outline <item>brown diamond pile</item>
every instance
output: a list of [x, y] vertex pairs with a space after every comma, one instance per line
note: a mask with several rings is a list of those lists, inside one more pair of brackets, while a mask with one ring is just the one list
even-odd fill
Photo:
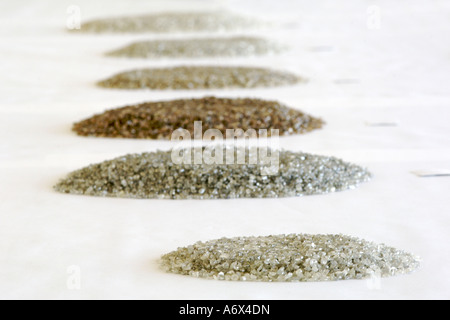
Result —
[[279, 130], [279, 135], [288, 135], [305, 133], [322, 127], [323, 121], [295, 109], [290, 108], [276, 101], [268, 101], [257, 99], [234, 99], [210, 97], [196, 99], [184, 99], [155, 102], [150, 102], [113, 109], [79, 122], [74, 125], [73, 129], [78, 135], [85, 136], [145, 139], [171, 139], [173, 131], [181, 128], [188, 130], [194, 138], [194, 121], [202, 121], [202, 135], [208, 129], [218, 129], [225, 138], [227, 129], [241, 129], [245, 131], [252, 129], [256, 130], [267, 129], [269, 137], [272, 129]]

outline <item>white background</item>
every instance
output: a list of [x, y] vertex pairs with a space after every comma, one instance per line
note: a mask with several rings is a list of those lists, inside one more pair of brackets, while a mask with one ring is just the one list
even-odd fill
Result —
[[[450, 44], [450, 2], [437, 0], [265, 1], [258, 0], [220, 1], [99, 1], [85, 0], [31, 1], [3, 0], [0, 4], [0, 197], [0, 298], [53, 299], [375, 299], [450, 299], [449, 218], [450, 177], [420, 178], [412, 174], [413, 170], [450, 169]], [[323, 129], [304, 135], [280, 139], [283, 148], [333, 156], [368, 167], [375, 179], [354, 190], [332, 194], [299, 198], [185, 201], [97, 198], [57, 194], [51, 188], [70, 171], [124, 154], [170, 148], [170, 142], [81, 138], [70, 131], [72, 123], [108, 109], [141, 102], [207, 95], [274, 99], [324, 119], [328, 123]], [[200, 240], [249, 235], [267, 235], [282, 233], [342, 233], [393, 246], [422, 256], [422, 268], [413, 274], [383, 279], [375, 285], [364, 280], [312, 283], [258, 283], [213, 281], [163, 273], [158, 266], [158, 259], [163, 254]], [[270, 21], [272, 26], [238, 35], [261, 35], [291, 46], [291, 50], [279, 56], [270, 57], [211, 60], [132, 60], [103, 57], [103, 53], [139, 39], [186, 37], [191, 35], [88, 35], [67, 33], [66, 24], [70, 4], [81, 8], [82, 22], [92, 18], [180, 10], [226, 10]], [[308, 79], [308, 83], [273, 89], [189, 91], [125, 91], [96, 88], [95, 81], [132, 68], [181, 64], [253, 65], [291, 71]], [[74, 269], [80, 271], [81, 288], [77, 290], [70, 286]], [[395, 127], [370, 127], [366, 122], [394, 122], [399, 124]], [[374, 8], [381, 11], [380, 19], [371, 15]]]

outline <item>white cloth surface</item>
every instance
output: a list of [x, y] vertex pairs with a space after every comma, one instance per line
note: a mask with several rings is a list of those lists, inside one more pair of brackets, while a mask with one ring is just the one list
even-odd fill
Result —
[[[0, 298], [59, 299], [450, 299], [449, 177], [419, 178], [410, 171], [450, 169], [450, 46], [448, 41], [450, 5], [446, 0], [352, 1], [255, 0], [211, 1], [124, 1], [88, 0], [29, 1], [5, 0], [0, 3], [0, 177]], [[111, 108], [141, 102], [208, 95], [274, 99], [324, 119], [327, 124], [321, 131], [279, 139], [282, 148], [335, 156], [367, 167], [374, 175], [373, 180], [354, 190], [326, 195], [278, 199], [200, 200], [187, 201], [115, 199], [65, 195], [54, 192], [52, 186], [72, 170], [125, 154], [171, 148], [170, 142], [81, 138], [70, 131], [72, 123]], [[262, 283], [213, 281], [165, 273], [158, 268], [158, 259], [163, 254], [198, 241], [224, 237], [278, 234], [282, 233], [342, 233], [393, 246], [419, 255], [423, 260], [421, 269], [413, 274], [382, 279], [377, 285], [364, 280], [312, 283]], [[80, 6], [83, 22], [90, 18], [180, 10], [226, 10], [271, 21], [271, 27], [236, 34], [260, 35], [290, 45], [290, 50], [282, 55], [253, 58], [188, 60], [135, 60], [104, 57], [103, 53], [140, 39], [157, 39], [195, 36], [179, 34], [90, 35], [68, 33], [66, 27], [69, 5]], [[180, 65], [186, 64], [251, 65], [291, 71], [308, 79], [308, 83], [287, 87], [268, 89], [190, 91], [108, 90], [95, 87], [95, 82], [118, 72], [139, 67]], [[73, 275], [71, 265], [79, 271], [80, 289], [67, 286]], [[368, 126], [366, 122], [397, 122], [397, 127]], [[381, 15], [372, 17], [374, 5]]]

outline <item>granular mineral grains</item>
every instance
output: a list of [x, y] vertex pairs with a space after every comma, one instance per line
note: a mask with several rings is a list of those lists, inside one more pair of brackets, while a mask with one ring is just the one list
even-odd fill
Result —
[[263, 68], [243, 67], [195, 66], [178, 66], [180, 67], [164, 68], [138, 69], [120, 73], [97, 83], [101, 87], [123, 89], [148, 89], [163, 90], [170, 89], [174, 90], [207, 89], [242, 88], [273, 87], [293, 85], [303, 80], [295, 75], [287, 72], [277, 71]]
[[252, 129], [267, 129], [270, 137], [270, 129], [278, 129], [280, 135], [298, 134], [321, 128], [323, 123], [321, 119], [315, 118], [297, 110], [285, 106], [275, 101], [268, 101], [256, 99], [234, 99], [210, 97], [198, 99], [184, 99], [168, 101], [144, 103], [110, 110], [75, 124], [73, 130], [78, 134], [82, 136], [111, 137], [147, 139], [170, 139], [173, 132], [180, 128], [188, 130], [194, 139], [194, 121], [202, 121], [202, 133], [209, 129], [216, 129], [221, 131], [222, 135], [226, 137], [226, 129], [241, 129], [245, 131]]
[[[333, 157], [312, 155], [307, 153], [273, 150], [263, 147], [256, 150], [259, 155], [255, 162], [249, 160], [253, 151], [247, 148], [224, 147], [220, 144], [218, 148], [211, 150], [193, 147], [185, 149], [128, 155], [112, 160], [92, 165], [72, 173], [55, 186], [56, 190], [63, 193], [98, 196], [141, 198], [192, 199], [269, 198], [322, 194], [354, 188], [359, 184], [370, 179], [370, 173], [362, 168]], [[206, 164], [206, 155], [219, 154], [218, 150], [222, 150], [223, 163]], [[203, 164], [194, 164], [195, 158], [200, 154], [203, 159]], [[241, 154], [245, 156], [242, 162]]]
[[263, 23], [252, 19], [226, 13], [214, 12], [183, 12], [177, 13], [162, 13], [137, 16], [107, 18], [94, 20], [83, 23], [79, 31], [89, 33], [134, 33], [151, 32], [155, 33], [188, 32], [217, 32], [242, 30], [251, 28], [253, 29], [264, 25]]
[[252, 56], [270, 54], [276, 53], [282, 50], [280, 46], [264, 39], [253, 37], [234, 37], [230, 38], [211, 38], [189, 39], [163, 40], [157, 40], [136, 42], [124, 47], [111, 52], [107, 53], [108, 56], [120, 57], [139, 58], [193, 58], [216, 57], [227, 57]]
[[419, 266], [419, 258], [411, 254], [391, 247], [344, 235], [328, 235], [290, 234], [253, 237], [224, 238], [205, 242], [198, 242], [187, 247], [181, 248], [162, 257], [162, 265], [165, 270], [173, 273], [197, 277], [224, 280], [249, 281], [326, 281], [383, 277], [409, 273], [416, 270]]

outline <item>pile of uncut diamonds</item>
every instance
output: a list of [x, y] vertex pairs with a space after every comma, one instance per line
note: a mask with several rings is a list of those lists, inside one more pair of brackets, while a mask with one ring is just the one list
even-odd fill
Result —
[[242, 281], [327, 281], [392, 276], [411, 272], [419, 268], [419, 259], [411, 254], [391, 247], [344, 235], [329, 235], [292, 234], [288, 235], [277, 235], [254, 237], [223, 238], [205, 242], [199, 242], [167, 254], [162, 257], [162, 266], [166, 271], [179, 274], [212, 279]]
[[226, 31], [239, 30], [247, 28], [254, 28], [264, 25], [261, 22], [254, 20], [226, 13], [214, 12], [183, 12], [177, 13], [162, 13], [137, 16], [121, 17], [99, 19], [86, 22], [81, 25], [81, 32], [96, 33], [137, 33], [144, 32], [167, 33], [173, 32]]
[[230, 38], [210, 38], [188, 39], [159, 40], [143, 41], [133, 43], [127, 46], [108, 53], [108, 56], [139, 58], [180, 58], [229, 57], [248, 56], [270, 54], [281, 51], [281, 47], [271, 42], [264, 39], [253, 37], [232, 37]]
[[[193, 148], [129, 155], [89, 166], [70, 174], [56, 185], [55, 189], [60, 192], [83, 195], [138, 198], [200, 199], [262, 198], [285, 197], [320, 194], [355, 188], [358, 184], [370, 180], [370, 173], [363, 168], [333, 157], [312, 155], [307, 153], [273, 150], [264, 147], [258, 148], [225, 147], [221, 145], [205, 148]], [[194, 164], [201, 156], [200, 164]], [[224, 156], [221, 164], [220, 152]]]
[[272, 129], [277, 129], [279, 135], [285, 135], [305, 133], [322, 127], [323, 121], [308, 115], [298, 110], [290, 108], [276, 101], [268, 101], [257, 99], [234, 99], [209, 97], [198, 99], [185, 99], [155, 102], [149, 102], [110, 110], [75, 124], [73, 129], [78, 135], [85, 136], [130, 138], [141, 139], [171, 139], [174, 131], [182, 128], [189, 131], [190, 135], [194, 139], [194, 121], [201, 121], [202, 135], [209, 129], [218, 129], [225, 139], [227, 129], [241, 129], [245, 132], [250, 129], [254, 129], [257, 133], [260, 129], [266, 129], [269, 137]]
[[123, 72], [101, 81], [97, 83], [98, 86], [106, 88], [127, 89], [181, 90], [202, 89], [246, 88], [271, 87], [275, 87], [295, 84], [304, 80], [295, 75], [287, 72], [254, 67], [214, 66], [178, 66], [180, 67], [140, 69]]

